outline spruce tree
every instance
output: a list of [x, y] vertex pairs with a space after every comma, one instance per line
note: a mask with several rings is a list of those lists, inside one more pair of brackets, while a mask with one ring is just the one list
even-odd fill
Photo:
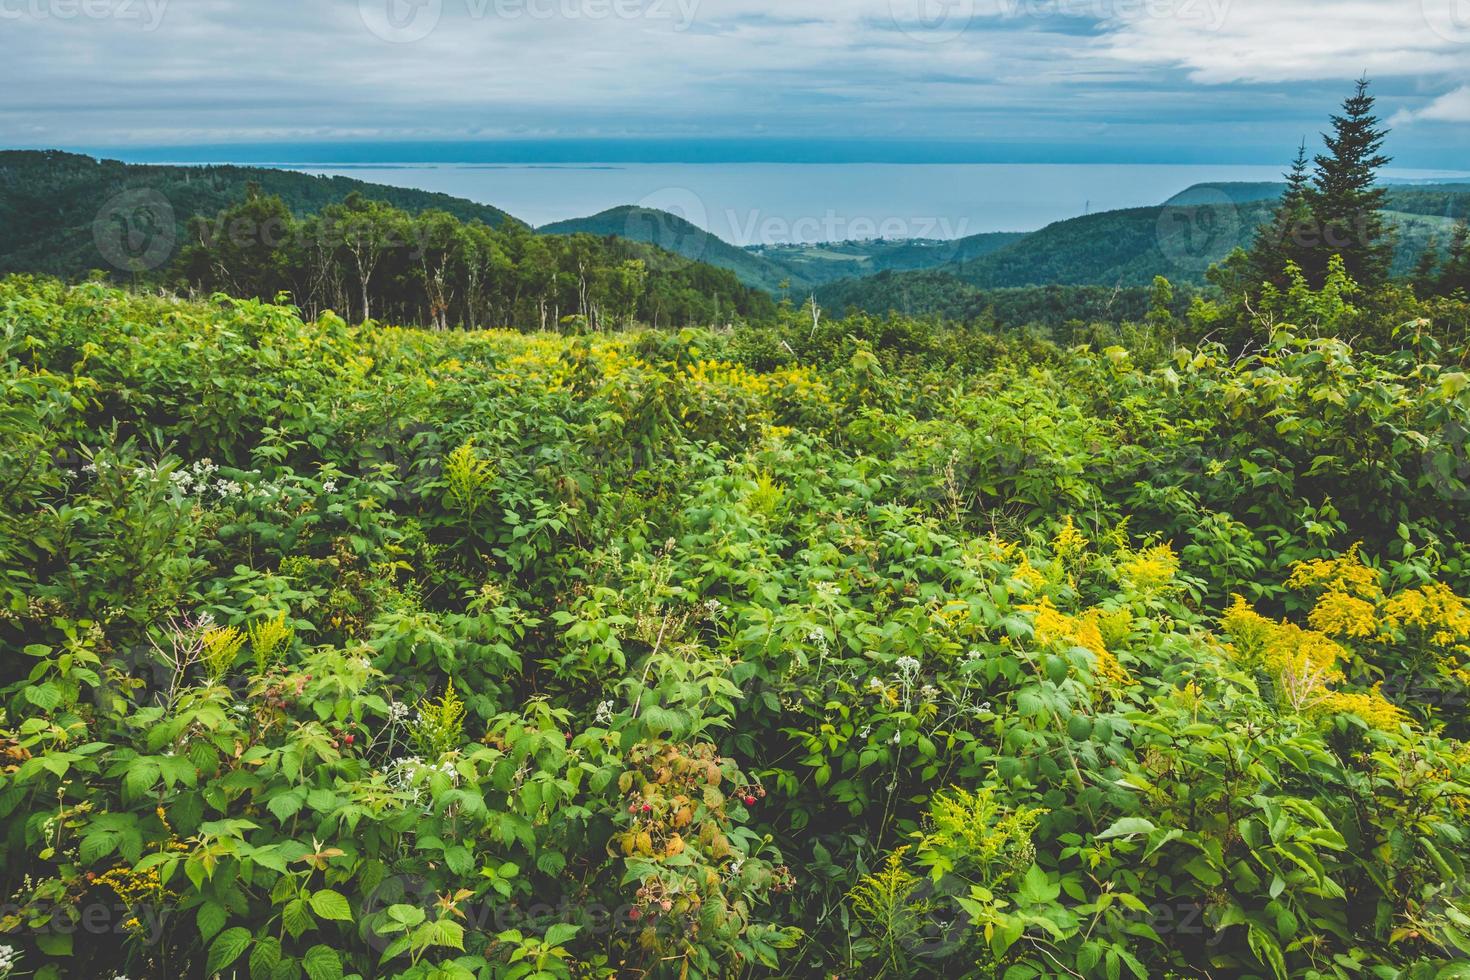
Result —
[[1416, 294], [1421, 297], [1431, 294], [1435, 289], [1439, 273], [1440, 247], [1437, 239], [1431, 236], [1417, 262], [1410, 280]]
[[1363, 287], [1373, 289], [1387, 281], [1393, 254], [1393, 242], [1380, 212], [1386, 191], [1376, 185], [1377, 171], [1392, 159], [1380, 152], [1387, 134], [1374, 114], [1375, 99], [1368, 93], [1369, 80], [1362, 78], [1357, 82], [1356, 93], [1344, 102], [1342, 114], [1332, 116], [1333, 134], [1323, 136], [1328, 152], [1317, 156], [1313, 201], [1317, 240], [1302, 266], [1310, 281], [1319, 285], [1325, 277], [1330, 256], [1341, 255], [1348, 274]]
[[1447, 257], [1439, 273], [1435, 291], [1442, 295], [1452, 295], [1459, 291], [1470, 295], [1470, 227], [1463, 220], [1457, 224]]
[[1268, 282], [1282, 289], [1290, 285], [1285, 270], [1289, 261], [1303, 267], [1313, 243], [1313, 190], [1308, 170], [1309, 161], [1303, 140], [1290, 170], [1286, 175], [1287, 187], [1270, 221], [1258, 229], [1250, 254], [1251, 289], [1255, 289]]

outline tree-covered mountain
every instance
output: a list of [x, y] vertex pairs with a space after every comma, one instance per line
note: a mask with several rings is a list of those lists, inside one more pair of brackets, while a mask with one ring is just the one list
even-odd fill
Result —
[[[1152, 289], [1144, 286], [1058, 285], [981, 289], [944, 271], [931, 269], [906, 272], [888, 271], [864, 278], [843, 280], [818, 287], [815, 295], [820, 306], [836, 315], [867, 313], [882, 315], [892, 313], [967, 323], [983, 323], [1002, 330], [1036, 325], [1054, 329], [1073, 323], [1116, 323], [1142, 320], [1152, 307]], [[1185, 285], [1174, 292], [1167, 307], [1172, 314], [1182, 315], [1197, 291]]]
[[[0, 151], [0, 272], [38, 272], [69, 278], [114, 265], [115, 256], [102, 255], [97, 242], [99, 220], [146, 221], [155, 226], [145, 230], [176, 245], [187, 240], [187, 222], [193, 215], [214, 215], [241, 199], [252, 183], [267, 195], [279, 197], [294, 215], [314, 214], [356, 192], [413, 214], [436, 209], [463, 221], [479, 221], [495, 227], [518, 221], [500, 209], [443, 194], [369, 183], [344, 177], [326, 177], [261, 167], [137, 165], [50, 150], [46, 151]], [[143, 234], [145, 229], [130, 227], [128, 234]]]
[[[1164, 205], [1102, 212], [1057, 222], [988, 254], [926, 270], [891, 273], [868, 285], [840, 282], [824, 285], [819, 295], [828, 305], [880, 311], [895, 309], [916, 313], [965, 308], [971, 297], [961, 286], [984, 290], [1050, 285], [1146, 286], [1160, 273], [1178, 283], [1203, 283], [1206, 270], [1236, 249], [1250, 246], [1257, 228], [1271, 217], [1275, 202], [1264, 195], [1271, 186], [1279, 190], [1285, 185], [1240, 185], [1219, 184], [1193, 186]], [[1390, 186], [1385, 198], [1384, 220], [1397, 239], [1390, 272], [1396, 276], [1409, 276], [1430, 244], [1443, 251], [1453, 238], [1455, 223], [1470, 213], [1470, 186], [1459, 184]]]
[[744, 285], [775, 293], [784, 281], [792, 280], [792, 286], [798, 288], [809, 283], [786, 266], [768, 261], [761, 256], [728, 243], [680, 216], [664, 211], [629, 205], [616, 207], [585, 218], [572, 219], [543, 226], [538, 231], [543, 234], [564, 235], [581, 233], [605, 237], [614, 236], [633, 241], [645, 242], [686, 258], [710, 264], [733, 272]]
[[838, 242], [782, 244], [750, 247], [748, 250], [787, 269], [792, 282], [819, 285], [853, 277], [873, 275], [884, 271], [929, 269], [984, 256], [1025, 238], [1025, 233], [1007, 232], [989, 232], [956, 239], [873, 239]]

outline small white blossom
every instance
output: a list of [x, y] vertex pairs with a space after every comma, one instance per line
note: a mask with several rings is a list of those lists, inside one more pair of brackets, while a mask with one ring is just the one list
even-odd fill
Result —
[[614, 703], [610, 699], [600, 703], [596, 711], [595, 722], [600, 725], [606, 725], [612, 723]]
[[336, 482], [332, 480], [328, 480], [323, 483], [321, 488], [323, 493], [328, 494], [333, 494], [337, 492], [338, 486]]
[[896, 666], [900, 673], [907, 677], [911, 677], [917, 674], [921, 667], [920, 663], [916, 658], [909, 656], [899, 658], [896, 662]]

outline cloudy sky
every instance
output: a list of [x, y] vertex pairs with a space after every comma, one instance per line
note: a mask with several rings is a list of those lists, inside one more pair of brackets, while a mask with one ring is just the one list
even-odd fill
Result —
[[1353, 79], [1366, 70], [1395, 129], [1392, 148], [1401, 167], [1464, 167], [1470, 162], [1470, 0], [0, 0], [0, 83], [9, 94], [0, 110], [0, 145], [114, 150], [145, 158], [149, 146], [173, 151], [216, 144], [429, 141], [657, 139], [677, 157], [686, 141], [715, 139], [780, 155], [805, 147], [905, 145], [913, 153], [1013, 160], [1278, 163], [1303, 135], [1313, 140]]

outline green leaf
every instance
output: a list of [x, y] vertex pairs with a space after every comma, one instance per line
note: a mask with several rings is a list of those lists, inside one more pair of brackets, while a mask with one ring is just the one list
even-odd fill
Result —
[[223, 906], [213, 900], [204, 902], [196, 912], [196, 922], [203, 941], [207, 942], [224, 927], [227, 920], [227, 913]]
[[1287, 974], [1283, 953], [1276, 938], [1252, 922], [1248, 928], [1248, 942], [1251, 949], [1260, 961], [1270, 967], [1278, 980], [1286, 980]]
[[550, 945], [557, 946], [564, 945], [575, 936], [581, 927], [575, 924], [567, 923], [556, 923], [549, 927], [545, 935], [545, 942]]
[[303, 957], [302, 964], [310, 980], [340, 980], [343, 976], [343, 967], [338, 953], [328, 946], [319, 944], [310, 948]]
[[325, 889], [313, 893], [310, 898], [310, 904], [313, 911], [323, 919], [342, 921], [352, 921], [351, 909], [347, 899], [335, 890]]
[[1116, 821], [1106, 830], [1096, 836], [1095, 840], [1105, 840], [1120, 837], [1148, 834], [1157, 829], [1155, 824], [1146, 819], [1137, 817], [1124, 817]]
[[252, 980], [264, 980], [271, 977], [281, 961], [282, 954], [280, 942], [273, 936], [264, 936], [254, 944], [249, 960], [249, 969]]
[[206, 964], [206, 972], [211, 974], [221, 971], [235, 962], [251, 943], [251, 934], [246, 928], [235, 927], [222, 932], [210, 946]]
[[28, 686], [23, 690], [24, 697], [33, 704], [47, 711], [54, 710], [62, 703], [62, 694], [59, 688], [49, 682], [39, 686]]

